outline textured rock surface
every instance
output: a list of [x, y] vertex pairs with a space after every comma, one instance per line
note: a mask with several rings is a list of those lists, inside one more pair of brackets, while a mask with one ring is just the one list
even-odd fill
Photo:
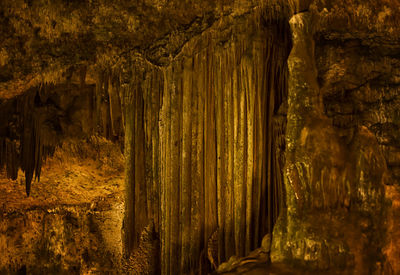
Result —
[[[24, 1], [25, 0], [11, 1], [5, 0], [0, 3], [1, 17], [1, 25], [0, 32], [3, 39], [0, 43], [0, 97], [11, 97], [43, 82], [58, 82], [66, 76], [66, 71], [88, 65], [89, 79], [95, 81], [94, 64], [115, 64], [122, 60], [131, 60], [132, 56], [141, 56], [155, 65], [167, 65], [171, 56], [176, 56], [190, 39], [208, 29], [221, 17], [229, 14], [239, 16], [250, 12], [260, 6], [265, 1], [255, 0], [231, 0], [215, 1], [209, 0], [199, 1], [178, 1], [150, 0], [109, 2], [101, 0], [92, 1], [66, 1], [58, 0], [50, 2], [42, 0]], [[279, 4], [286, 1], [266, 1], [274, 5], [266, 11], [271, 14], [288, 10]]]
[[[320, 13], [320, 28], [317, 32], [315, 40], [317, 46], [315, 55], [318, 71], [318, 76], [326, 114], [331, 119], [335, 130], [346, 144], [357, 142], [363, 143], [370, 139], [368, 148], [373, 144], [375, 153], [368, 156], [364, 153], [364, 159], [372, 161], [370, 168], [365, 167], [367, 172], [363, 174], [364, 181], [379, 182], [373, 175], [374, 167], [388, 167], [384, 174], [383, 183], [387, 185], [395, 185], [395, 187], [385, 186], [385, 196], [392, 201], [388, 209], [387, 215], [383, 213], [380, 222], [378, 213], [370, 210], [370, 219], [377, 221], [377, 229], [370, 224], [368, 228], [383, 232], [388, 239], [383, 238], [383, 244], [390, 242], [390, 249], [385, 248], [386, 262], [389, 262], [395, 274], [400, 272], [398, 265], [400, 257], [400, 243], [395, 232], [400, 228], [394, 217], [398, 216], [398, 189], [399, 183], [397, 159], [399, 155], [398, 145], [399, 141], [398, 133], [399, 113], [398, 97], [400, 92], [399, 71], [400, 30], [398, 24], [400, 1], [352, 1], [344, 5], [339, 1], [333, 1], [324, 12], [319, 3], [315, 4]], [[355, 134], [360, 127], [369, 136], [356, 139]], [[359, 157], [357, 167], [364, 168]], [[376, 232], [370, 232], [369, 239], [376, 236]], [[383, 268], [384, 272], [389, 273], [389, 267], [376, 267]], [[369, 208], [364, 205], [363, 209]]]
[[79, 274], [95, 271], [105, 272], [114, 270], [120, 266], [122, 254], [121, 231], [123, 212], [123, 205], [110, 200], [106, 202], [92, 203], [92, 206], [83, 204], [65, 206], [45, 207], [37, 209], [28, 209], [23, 212], [1, 213], [0, 245], [1, 257], [0, 269], [3, 275], [11, 272], [26, 269], [27, 274], [64, 274], [68, 273]]
[[[162, 3], [158, 1], [141, 1], [135, 4], [123, 1], [113, 4], [106, 2], [61, 2], [45, 5], [42, 1], [20, 2], [1, 2], [3, 20], [1, 52], [1, 95], [10, 106], [16, 96], [31, 88], [33, 98], [43, 102], [40, 86], [53, 85], [66, 87], [79, 93], [85, 85], [90, 86], [89, 100], [81, 100], [89, 104], [88, 114], [74, 116], [67, 93], [52, 91], [50, 105], [65, 112], [45, 113], [52, 118], [69, 118], [67, 125], [77, 126], [84, 139], [92, 133], [112, 139], [117, 138], [125, 131], [126, 179], [126, 217], [124, 225], [126, 249], [125, 256], [139, 246], [141, 232], [150, 221], [154, 221], [156, 234], [161, 236], [161, 266], [164, 272], [173, 274], [199, 268], [200, 255], [209, 237], [218, 224], [222, 229], [218, 237], [218, 254], [221, 261], [233, 254], [244, 255], [259, 245], [262, 235], [271, 231], [278, 214], [278, 198], [281, 186], [279, 167], [281, 160], [273, 157], [275, 149], [284, 150], [283, 136], [285, 121], [285, 109], [279, 108], [286, 93], [286, 73], [285, 62], [289, 46], [287, 25], [283, 19], [288, 9], [276, 2], [267, 9], [258, 1], [203, 1], [201, 5], [177, 1]], [[42, 160], [41, 131], [43, 124], [34, 119], [22, 125], [15, 137], [4, 131], [5, 153], [1, 163], [7, 166], [11, 161], [9, 177], [15, 178], [13, 173], [21, 166], [27, 174], [27, 183], [34, 174], [39, 175]], [[76, 133], [55, 125], [56, 135], [49, 135], [58, 142], [51, 146], [52, 150], [63, 143], [61, 139]], [[27, 129], [32, 129], [25, 139], [35, 142], [23, 147], [19, 143]], [[13, 121], [11, 113], [5, 111], [5, 125]], [[36, 113], [36, 105], [27, 99], [32, 108], [23, 111]], [[79, 129], [83, 122], [88, 122], [90, 130]], [[281, 136], [279, 145], [274, 144], [273, 136]], [[58, 95], [67, 97], [59, 103], [56, 99]], [[87, 109], [81, 106], [77, 112]]]
[[122, 271], [123, 274], [133, 274], [137, 275], [144, 274], [160, 274], [159, 256], [160, 258], [160, 245], [158, 237], [154, 227], [153, 222], [143, 229], [140, 237], [138, 246], [131, 254], [128, 260], [124, 264]]

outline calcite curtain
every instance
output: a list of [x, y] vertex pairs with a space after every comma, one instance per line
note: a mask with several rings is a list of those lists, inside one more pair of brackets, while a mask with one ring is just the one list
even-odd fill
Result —
[[161, 274], [179, 274], [198, 269], [202, 258], [207, 257], [207, 243], [210, 236], [217, 230], [218, 234], [218, 259], [220, 263], [233, 255], [243, 256], [259, 246], [263, 236], [271, 231], [279, 211], [280, 198], [283, 191], [282, 171], [286, 115], [287, 73], [286, 61], [290, 47], [287, 22], [268, 22], [245, 17], [240, 20], [242, 24], [231, 25], [227, 22], [222, 22], [216, 31], [211, 30], [187, 43], [167, 67], [158, 67], [141, 58], [129, 65], [130, 69], [120, 73], [120, 85], [124, 100], [126, 172], [127, 202], [125, 224], [127, 249], [128, 253], [138, 245], [140, 233], [149, 223], [153, 223], [161, 241]]

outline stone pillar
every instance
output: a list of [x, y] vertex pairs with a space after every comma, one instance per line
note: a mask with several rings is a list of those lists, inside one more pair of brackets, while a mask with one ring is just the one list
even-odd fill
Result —
[[374, 268], [369, 259], [379, 259], [379, 252], [370, 253], [372, 247], [379, 251], [380, 240], [373, 241], [364, 233], [376, 231], [379, 236], [384, 230], [380, 225], [384, 211], [383, 181], [386, 167], [375, 138], [365, 127], [359, 127], [352, 143], [346, 144], [340, 137], [329, 119], [325, 116], [322, 101], [323, 92], [318, 85], [314, 53], [313, 27], [318, 24], [311, 13], [303, 12], [293, 16], [290, 21], [293, 43], [293, 48], [288, 59], [289, 73], [289, 84], [286, 144], [286, 161], [284, 175], [286, 194], [286, 206], [274, 229], [271, 253], [272, 262], [287, 262], [319, 270], [328, 269], [353, 269], [361, 273], [370, 272]]

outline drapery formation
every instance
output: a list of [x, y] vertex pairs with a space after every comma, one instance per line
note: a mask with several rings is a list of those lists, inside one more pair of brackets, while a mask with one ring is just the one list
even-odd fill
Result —
[[229, 26], [229, 22], [221, 22], [218, 32], [209, 31], [189, 42], [167, 67], [157, 68], [140, 58], [122, 78], [129, 79], [126, 75], [133, 75], [128, 82], [122, 83], [125, 111], [125, 137], [127, 205], [125, 222], [127, 254], [138, 245], [140, 233], [147, 224], [153, 222], [160, 237], [161, 268], [163, 274], [179, 274], [198, 269], [201, 261], [206, 258], [208, 238], [218, 229], [218, 262], [226, 261], [232, 255], [243, 256], [260, 245], [262, 237], [271, 231], [278, 214], [283, 185], [281, 172], [283, 163], [284, 131], [286, 123], [285, 110], [287, 71], [286, 60], [291, 45], [286, 22], [255, 22], [254, 18], [243, 17], [240, 24]]
[[161, 98], [163, 83], [162, 73], [159, 69], [150, 67], [147, 63], [138, 61], [128, 69], [121, 73], [121, 91], [124, 96], [122, 103], [124, 107], [125, 125], [126, 190], [126, 200], [124, 228], [125, 232], [126, 256], [129, 256], [133, 248], [137, 247], [142, 230], [151, 222], [154, 223], [155, 230], [159, 231], [160, 217], [160, 194], [161, 190], [160, 185], [160, 169], [159, 126], [159, 113], [161, 102]]

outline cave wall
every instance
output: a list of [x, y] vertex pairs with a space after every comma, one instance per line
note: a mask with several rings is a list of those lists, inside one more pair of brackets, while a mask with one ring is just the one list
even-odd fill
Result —
[[[372, 139], [370, 143], [375, 147], [375, 156], [371, 156], [374, 164], [364, 176], [371, 177], [371, 171], [373, 167], [386, 167], [384, 174], [384, 190], [387, 208], [377, 221], [378, 226], [366, 235], [376, 243], [379, 243], [376, 232], [382, 232], [379, 248], [384, 255], [386, 268], [377, 266], [376, 270], [383, 269], [384, 274], [398, 274], [400, 254], [398, 236], [399, 223], [397, 222], [399, 213], [398, 206], [398, 186], [399, 182], [397, 161], [399, 154], [397, 149], [399, 141], [398, 134], [399, 54], [399, 29], [397, 24], [399, 13], [400, 1], [383, 1], [379, 3], [374, 1], [352, 2], [347, 6], [341, 6], [339, 1], [331, 4], [329, 12], [324, 12], [320, 15], [321, 29], [317, 31], [315, 39], [317, 45], [316, 52], [316, 61], [319, 74], [319, 78], [326, 115], [330, 118], [336, 130], [346, 143], [351, 143], [354, 137], [355, 129], [362, 127]], [[322, 11], [320, 2], [316, 2], [317, 10]], [[377, 213], [371, 216], [376, 219]]]
[[[207, 257], [207, 241], [218, 226], [219, 262], [234, 254], [243, 255], [257, 246], [265, 233], [270, 232], [278, 214], [278, 198], [281, 188], [279, 166], [283, 160], [274, 158], [276, 151], [282, 151], [286, 109], [280, 107], [286, 94], [286, 69], [285, 61], [289, 46], [287, 24], [279, 17], [280, 6], [261, 11], [259, 1], [206, 1], [184, 14], [177, 12], [183, 6], [176, 1], [167, 4], [150, 1], [138, 1], [134, 4], [123, 1], [114, 5], [103, 2], [65, 3], [61, 1], [46, 4], [41, 1], [1, 2], [2, 27], [0, 88], [2, 99], [2, 124], [1, 165], [6, 167], [9, 177], [14, 180], [20, 167], [25, 173], [27, 195], [33, 178], [40, 175], [42, 162], [68, 137], [87, 138], [93, 134], [117, 141], [125, 133], [126, 176], [126, 217], [124, 223], [126, 250], [126, 257], [139, 247], [142, 231], [153, 222], [161, 240], [162, 267], [166, 273], [184, 272], [199, 268], [201, 261], [205, 272], [210, 269]], [[143, 17], [155, 19], [144, 22], [147, 27], [137, 28]], [[14, 123], [18, 129], [11, 134], [7, 126]], [[277, 22], [268, 20], [275, 16], [280, 18]], [[175, 258], [189, 252], [190, 257]], [[226, 123], [220, 116], [226, 112]], [[193, 230], [193, 246], [189, 244]], [[255, 158], [258, 166], [252, 165]], [[225, 188], [229, 194], [225, 199]], [[229, 162], [222, 159], [229, 156]]]

